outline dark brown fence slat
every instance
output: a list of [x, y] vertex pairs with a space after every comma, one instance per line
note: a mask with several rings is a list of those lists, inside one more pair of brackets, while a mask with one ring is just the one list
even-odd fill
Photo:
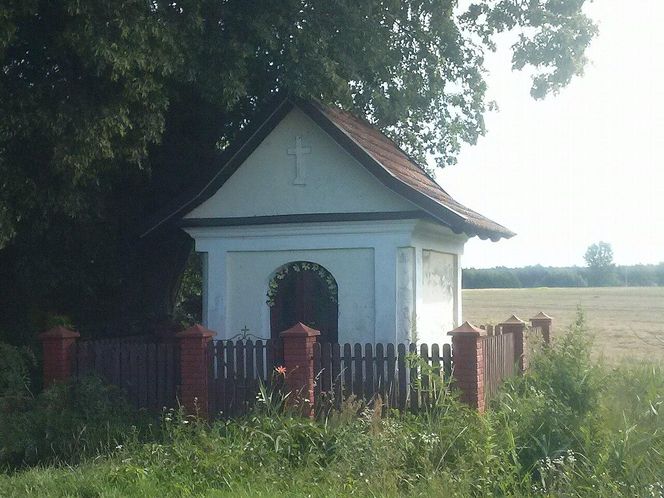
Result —
[[226, 374], [225, 381], [225, 394], [223, 406], [224, 406], [223, 412], [228, 416], [234, 415], [235, 405], [235, 356], [234, 345], [232, 341], [225, 341]]
[[398, 400], [398, 380], [396, 374], [396, 364], [395, 345], [391, 343], [387, 343], [387, 381], [386, 390], [389, 400], [389, 406], [396, 409], [399, 405]]
[[266, 342], [266, 353], [265, 351], [266, 359], [266, 366], [265, 364], [266, 372], [266, 380], [269, 382], [272, 378], [272, 373], [274, 370], [277, 361], [275, 347], [275, 341], [271, 339]]
[[343, 391], [342, 392], [341, 353], [340, 343], [332, 343], [331, 380], [333, 384], [334, 394], [334, 404], [337, 409], [341, 408], [342, 397]]
[[372, 344], [369, 343], [365, 344], [364, 353], [365, 376], [364, 383], [364, 391], [365, 399], [370, 400], [375, 396], [376, 392], [374, 384], [374, 358]]
[[138, 347], [136, 347], [127, 343], [126, 346], [130, 353], [130, 368], [131, 376], [129, 380], [129, 396], [133, 404], [138, 408], [140, 408], [139, 380], [141, 372], [140, 371], [140, 366], [141, 356]]
[[214, 348], [216, 373], [214, 390], [215, 392], [215, 409], [214, 416], [221, 416], [225, 415], [225, 405], [227, 381], [226, 380], [226, 360], [225, 349], [223, 341], [216, 341]]
[[452, 353], [450, 344], [443, 344], [443, 367], [445, 378], [448, 379], [450, 378], [452, 370]]
[[419, 380], [419, 369], [415, 358], [417, 355], [417, 345], [414, 343], [410, 343], [408, 347], [408, 352], [410, 357], [409, 374], [410, 383], [409, 387], [410, 407], [411, 411], [415, 413], [419, 410], [419, 393], [417, 388], [417, 384]]
[[328, 397], [332, 390], [332, 344], [328, 342], [322, 344], [322, 349], [321, 364], [322, 370], [321, 375], [322, 389]]
[[138, 353], [138, 407], [146, 407], [148, 404], [147, 379], [147, 344], [141, 343], [136, 346]]
[[167, 406], [168, 406], [167, 399], [167, 392], [165, 379], [165, 375], [167, 347], [165, 343], [157, 344], [156, 369], [156, 408], [160, 410]]
[[363, 390], [363, 355], [362, 348], [361, 344], [357, 343], [354, 346], [354, 377], [353, 392], [358, 399], [362, 399], [364, 395]]
[[385, 401], [385, 368], [384, 347], [382, 343], [377, 343], [375, 349], [375, 377], [376, 393], [380, 395], [384, 403]]
[[352, 352], [350, 344], [346, 343], [343, 347], [343, 376], [344, 380], [343, 391], [343, 397], [346, 398], [353, 394], [353, 388], [352, 383], [353, 379], [352, 372]]
[[257, 340], [255, 344], [256, 368], [257, 375], [257, 379], [264, 384], [266, 383], [265, 360], [265, 350], [264, 345], [262, 340]]
[[147, 393], [147, 405], [149, 409], [154, 410], [156, 407], [157, 394], [156, 383], [156, 344], [152, 343], [147, 344], [146, 367]]
[[[113, 365], [114, 370], [113, 381], [114, 385], [118, 386], [122, 386], [122, 373], [121, 356], [121, 352], [120, 345], [116, 343], [113, 347]], [[158, 378], [158, 373], [156, 373], [156, 377]]]
[[241, 339], [235, 342], [236, 362], [235, 366], [236, 370], [236, 395], [235, 399], [236, 405], [236, 415], [239, 415], [243, 413], [245, 408], [246, 386], [245, 354], [245, 343]]
[[321, 382], [322, 362], [321, 358], [322, 354], [322, 350], [321, 343], [315, 342], [313, 346], [314, 377], [316, 375], [316, 380], [314, 383], [314, 400], [319, 400], [321, 393], [321, 388], [322, 380]]
[[245, 345], [246, 349], [245, 353], [246, 369], [245, 374], [246, 378], [245, 391], [245, 405], [248, 409], [254, 404], [257, 388], [255, 380], [254, 360], [255, 356], [253, 341], [251, 339], [247, 340]]
[[[420, 392], [422, 406], [428, 406], [430, 402], [430, 380], [428, 372], [426, 370], [422, 370], [420, 373], [421, 394]], [[424, 343], [420, 345], [420, 356], [424, 363], [428, 366], [430, 365], [430, 360], [428, 350], [428, 345]]]
[[403, 344], [398, 344], [397, 351], [397, 364], [398, 386], [398, 408], [403, 411], [407, 405], [408, 390], [407, 392], [408, 385], [406, 365], [406, 346]]
[[119, 346], [121, 358], [121, 367], [122, 375], [120, 387], [129, 395], [131, 388], [132, 381], [131, 356], [128, 345], [126, 344], [120, 344]]
[[168, 398], [168, 406], [175, 407], [177, 403], [178, 391], [180, 383], [179, 368], [179, 344], [173, 343], [168, 343], [166, 346], [166, 370], [165, 385]]

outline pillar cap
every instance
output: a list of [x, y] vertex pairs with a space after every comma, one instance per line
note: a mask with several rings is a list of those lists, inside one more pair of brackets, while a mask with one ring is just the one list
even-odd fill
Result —
[[552, 317], [548, 316], [548, 315], [541, 311], [540, 312], [529, 320], [533, 321], [544, 320], [548, 320], [548, 321], [552, 320]]
[[513, 314], [506, 320], [499, 325], [525, 325], [526, 322], [522, 320], [515, 315]]
[[174, 335], [179, 338], [212, 338], [216, 334], [212, 331], [199, 324], [196, 324]]
[[281, 338], [288, 337], [315, 337], [320, 335], [320, 331], [307, 326], [300, 322], [298, 322], [290, 328], [284, 331], [279, 334]]
[[477, 327], [471, 324], [467, 320], [463, 324], [453, 330], [448, 332], [447, 335], [452, 336], [462, 336], [475, 337], [486, 336], [487, 334], [486, 330]]
[[63, 339], [72, 339], [80, 337], [80, 333], [69, 329], [63, 326], [57, 326], [42, 333], [38, 336], [40, 340]]

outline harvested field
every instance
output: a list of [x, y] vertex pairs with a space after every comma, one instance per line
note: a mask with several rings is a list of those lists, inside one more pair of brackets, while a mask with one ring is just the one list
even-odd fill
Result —
[[664, 359], [664, 287], [615, 287], [611, 288], [545, 288], [523, 289], [476, 289], [463, 291], [463, 318], [475, 324], [499, 323], [514, 313], [520, 318], [526, 320], [541, 310], [554, 318], [554, 334], [567, 327], [574, 319], [577, 307], [581, 306], [585, 313], [590, 330], [596, 335], [596, 350], [610, 359], [617, 359], [624, 356], [646, 358], [656, 357]]

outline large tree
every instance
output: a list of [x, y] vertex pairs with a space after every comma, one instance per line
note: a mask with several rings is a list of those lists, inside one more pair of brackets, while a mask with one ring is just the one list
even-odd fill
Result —
[[175, 0], [7, 0], [0, 7], [0, 206], [0, 328], [27, 330], [44, 311], [67, 314], [78, 324], [107, 321], [110, 317], [159, 316], [169, 313], [182, 266], [190, 250], [190, 240], [171, 226], [145, 241], [136, 237], [144, 218], [206, 173], [218, 152], [238, 134], [259, 108], [279, 92], [317, 98], [361, 113], [419, 158], [431, 153], [440, 165], [452, 164], [462, 142], [474, 143], [485, 131], [483, 116], [491, 104], [485, 99], [484, 58], [498, 33], [518, 28], [521, 34], [513, 47], [513, 68], [528, 68], [533, 76], [532, 95], [538, 99], [561, 88], [584, 69], [585, 51], [596, 30], [582, 9], [585, 0], [506, 0], [466, 1], [462, 7], [454, 0]]
[[584, 258], [588, 267], [588, 280], [590, 285], [595, 286], [613, 286], [619, 284], [616, 272], [616, 268], [613, 259], [613, 252], [611, 244], [601, 241], [591, 245], [587, 249]]

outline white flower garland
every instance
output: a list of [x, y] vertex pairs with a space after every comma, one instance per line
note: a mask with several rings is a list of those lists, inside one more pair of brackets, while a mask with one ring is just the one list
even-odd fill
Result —
[[285, 265], [278, 270], [270, 281], [268, 286], [267, 299], [266, 304], [271, 307], [275, 305], [275, 299], [279, 284], [291, 271], [297, 272], [304, 271], [312, 271], [318, 274], [325, 282], [329, 292], [330, 300], [335, 303], [337, 302], [337, 285], [332, 275], [324, 268], [317, 264], [308, 262], [297, 262]]

